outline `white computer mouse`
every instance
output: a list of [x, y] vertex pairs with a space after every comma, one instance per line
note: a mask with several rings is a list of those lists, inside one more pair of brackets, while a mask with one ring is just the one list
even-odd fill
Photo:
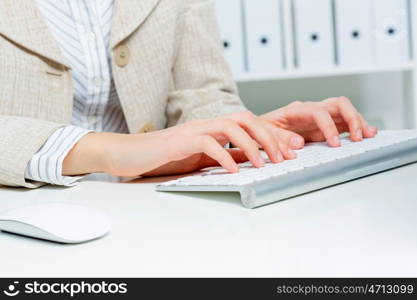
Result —
[[60, 243], [71, 244], [83, 243], [97, 239], [108, 234], [111, 228], [111, 223], [108, 217], [102, 213], [94, 209], [71, 204], [53, 203], [39, 204], [21, 207], [3, 212], [0, 212], [0, 230], [6, 232]]

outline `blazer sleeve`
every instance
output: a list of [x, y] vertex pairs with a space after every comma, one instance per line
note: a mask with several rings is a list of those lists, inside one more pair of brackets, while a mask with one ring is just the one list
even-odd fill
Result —
[[84, 136], [92, 131], [84, 128], [72, 125], [68, 125], [55, 131], [47, 140], [31, 159], [26, 168], [25, 174], [25, 178], [31, 180], [69, 187], [78, 184], [78, 181], [84, 177], [82, 176], [63, 176], [62, 171], [64, 159], [71, 150]]
[[23, 117], [0, 115], [0, 185], [3, 185], [19, 187], [36, 188], [44, 184], [44, 183], [32, 181], [26, 181], [25, 176], [25, 171], [28, 163], [34, 155], [54, 132], [65, 125], [47, 121]]
[[167, 108], [168, 127], [194, 119], [213, 118], [224, 114], [246, 110], [238, 95], [237, 87], [233, 79], [230, 68], [225, 60], [215, 12], [214, 1], [210, 0], [187, 0], [185, 9], [179, 21], [177, 39], [177, 51], [173, 69], [173, 78], [174, 90], [169, 96]]

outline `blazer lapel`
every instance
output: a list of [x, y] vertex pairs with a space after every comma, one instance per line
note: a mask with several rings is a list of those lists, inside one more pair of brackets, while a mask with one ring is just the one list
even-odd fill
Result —
[[41, 56], [56, 62], [69, 68], [60, 50], [58, 45], [38, 9], [34, 0], [0, 0], [0, 35], [1, 35], [18, 45]]
[[113, 48], [119, 44], [122, 41], [131, 35], [146, 19], [157, 5], [160, 0], [115, 0], [115, 12], [113, 20], [112, 32], [111, 41], [111, 47]]
[[[58, 45], [38, 9], [34, 0], [0, 0], [0, 34], [17, 44], [39, 55], [70, 68], [66, 62]], [[133, 33], [146, 19], [161, 0], [115, 0], [115, 10], [112, 29], [111, 43], [112, 49]]]

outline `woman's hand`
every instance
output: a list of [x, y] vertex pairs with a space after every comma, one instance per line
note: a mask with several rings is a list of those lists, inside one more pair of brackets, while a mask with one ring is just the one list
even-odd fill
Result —
[[[194, 126], [197, 130], [196, 134], [200, 134], [207, 135], [215, 140], [218, 144], [222, 146], [222, 152], [226, 152], [231, 156], [235, 163], [241, 163], [250, 160], [254, 166], [259, 167], [264, 164], [263, 159], [257, 160], [260, 154], [258, 148], [263, 148], [266, 152], [272, 162], [276, 163], [284, 160], [296, 158], [296, 154], [292, 149], [300, 148], [303, 144], [303, 138], [295, 133], [276, 127], [268, 121], [255, 115], [248, 111], [240, 113], [230, 114], [214, 120], [196, 121], [178, 126], [154, 134], [165, 134], [167, 132], [175, 137], [179, 132], [181, 137], [185, 131], [186, 135], [186, 140], [188, 140], [189, 128]], [[180, 174], [187, 173], [209, 167], [221, 165], [233, 173], [233, 171], [226, 167], [207, 153], [202, 152], [190, 156], [182, 160], [175, 160], [149, 172], [144, 174], [146, 176], [156, 176], [172, 174]], [[233, 131], [237, 129], [244, 132], [238, 134], [235, 138], [222, 132], [227, 128]], [[240, 149], [228, 149], [224, 150], [223, 146], [231, 142]], [[252, 155], [247, 151], [245, 143], [253, 144], [255, 142], [252, 146], [254, 151]], [[242, 141], [238, 140], [242, 137]], [[246, 140], [247, 142], [241, 143]]]
[[[210, 166], [220, 165], [230, 172], [238, 172], [238, 163], [250, 160], [255, 167], [262, 167], [265, 162], [261, 155], [260, 147], [264, 149], [272, 163], [281, 162], [285, 159], [291, 159], [297, 157], [290, 144], [293, 140], [302, 138], [294, 133], [276, 127], [268, 121], [248, 112], [227, 115], [216, 119], [194, 121], [156, 132], [145, 134], [134, 134], [130, 135], [106, 133], [91, 133], [85, 136], [72, 150], [64, 160], [63, 175], [76, 175], [90, 173], [103, 172], [118, 176], [159, 175], [166, 175], [191, 172]], [[228, 143], [232, 143], [240, 149], [225, 149], [224, 146]]]
[[373, 138], [377, 133], [377, 128], [370, 126], [362, 116], [355, 108], [347, 97], [339, 97], [337, 98], [330, 98], [320, 102], [302, 102], [296, 101], [287, 106], [264, 115], [262, 117], [281, 128], [295, 132], [304, 137], [305, 141], [310, 142], [314, 142], [327, 141], [330, 146], [336, 147], [340, 146], [339, 134], [349, 131], [352, 141], [360, 141], [364, 138]]

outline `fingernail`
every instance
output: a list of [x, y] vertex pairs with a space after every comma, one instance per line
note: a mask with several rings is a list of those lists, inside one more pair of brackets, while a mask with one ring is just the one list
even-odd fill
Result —
[[291, 138], [291, 147], [294, 148], [299, 148], [303, 146], [304, 140], [300, 137], [294, 136], [296, 137]]
[[263, 157], [261, 156], [260, 155], [256, 162], [259, 166], [264, 166], [265, 165], [265, 161]]
[[370, 126], [368, 127], [371, 132], [376, 133], [378, 130], [376, 127]]
[[276, 157], [276, 158], [278, 162], [282, 162], [284, 160], [282, 155], [281, 152], [277, 152]]
[[356, 131], [356, 137], [361, 140], [363, 139], [362, 130], [360, 130], [360, 129]]
[[334, 136], [333, 139], [333, 144], [336, 146], [340, 146], [341, 144], [339, 136]]
[[290, 150], [289, 148], [288, 153], [292, 158], [295, 158], [297, 156], [296, 152], [291, 149]]

